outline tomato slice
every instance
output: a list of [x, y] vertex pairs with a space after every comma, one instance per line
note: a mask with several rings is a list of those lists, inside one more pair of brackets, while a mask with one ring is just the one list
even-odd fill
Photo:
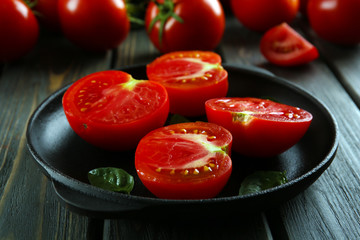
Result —
[[252, 157], [270, 157], [282, 153], [294, 145], [301, 139], [308, 129], [312, 120], [312, 114], [300, 108], [274, 102], [269, 100], [254, 98], [218, 98], [209, 100], [205, 104], [208, 121], [218, 124], [229, 130], [232, 134], [234, 139], [233, 146], [233, 150], [241, 154]]
[[135, 80], [128, 74], [121, 71], [109, 70], [95, 73], [88, 75], [77, 81], [67, 89], [63, 97], [63, 106], [65, 114], [71, 127], [81, 138], [94, 145], [105, 149], [114, 150], [126, 150], [135, 149], [138, 141], [150, 131], [156, 128], [163, 126], [167, 118], [169, 111], [169, 99], [165, 88], [161, 85], [157, 83], [144, 80]]
[[221, 65], [221, 57], [217, 54], [213, 52], [201, 51], [179, 51], [163, 55], [147, 65], [147, 74], [150, 81], [158, 82], [165, 86], [168, 92], [170, 101], [170, 112], [187, 116], [198, 116], [206, 114], [204, 105], [206, 100], [217, 97], [222, 97], [226, 96], [228, 89], [228, 76], [227, 72]]
[[305, 64], [314, 60], [319, 56], [318, 50], [309, 42], [299, 34], [287, 24], [283, 23], [268, 30], [263, 36], [260, 43], [260, 49], [265, 58], [270, 62], [277, 65], [284, 66], [293, 66]]
[[232, 136], [230, 132], [224, 128], [213, 123], [201, 122], [190, 122], [171, 125], [154, 130], [145, 136], [140, 142], [136, 150], [135, 157], [135, 166], [139, 177], [144, 185], [155, 195], [160, 198], [175, 199], [201, 199], [214, 197], [220, 192], [227, 182], [231, 174], [232, 166], [232, 162], [230, 156], [232, 141]]

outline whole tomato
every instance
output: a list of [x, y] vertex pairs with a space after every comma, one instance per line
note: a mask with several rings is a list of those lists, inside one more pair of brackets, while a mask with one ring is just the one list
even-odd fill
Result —
[[145, 16], [145, 25], [152, 43], [163, 53], [182, 50], [212, 50], [218, 45], [222, 38], [225, 26], [225, 18], [222, 6], [218, 0], [157, 0], [149, 3]]
[[0, 6], [0, 30], [1, 34], [0, 41], [0, 62], [7, 62], [15, 60], [21, 57], [27, 53], [33, 48], [37, 41], [39, 33], [39, 28], [38, 23], [36, 18], [32, 12], [29, 8], [23, 1], [19, 0], [2, 0]]
[[360, 0], [309, 0], [307, 7], [307, 12], [310, 25], [317, 34], [319, 36], [324, 39], [334, 43], [347, 45], [351, 45], [360, 43]]
[[301, 13], [302, 14], [306, 16], [307, 16], [307, 8], [308, 0], [300, 0], [300, 9], [299, 9]]
[[296, 16], [299, 10], [299, 0], [231, 0], [231, 7], [234, 14], [237, 18], [243, 25], [249, 29], [256, 31], [262, 32], [267, 30], [271, 28], [284, 22], [290, 23]]
[[126, 10], [125, 4], [123, 0], [58, 0], [58, 10], [61, 27], [64, 34], [68, 39], [76, 45], [85, 49], [95, 51], [102, 51], [115, 48], [125, 39], [129, 31], [130, 25]]
[[60, 25], [58, 13], [58, 0], [32, 0], [33, 4], [34, 2], [34, 6], [32, 9], [37, 13], [37, 17], [40, 23], [47, 29], [51, 31], [60, 31]]

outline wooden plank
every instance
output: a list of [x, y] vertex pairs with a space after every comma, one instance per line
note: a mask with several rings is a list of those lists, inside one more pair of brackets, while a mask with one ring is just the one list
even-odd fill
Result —
[[255, 214], [251, 215], [247, 215], [217, 219], [215, 217], [210, 219], [202, 219], [194, 220], [191, 215], [181, 221], [176, 219], [158, 220], [149, 219], [145, 221], [136, 220], [119, 220], [111, 222], [105, 220], [104, 240], [125, 239], [154, 239], [158, 240], [195, 239], [213, 239], [224, 240], [237, 238], [240, 239], [272, 239], [271, 234], [263, 215], [259, 217]]
[[306, 33], [308, 37], [319, 50], [322, 57], [338, 80], [339, 80], [350, 95], [359, 108], [360, 106], [360, 76], [359, 72], [360, 66], [360, 45], [348, 46], [344, 46], [332, 43], [318, 37], [314, 31], [310, 28], [307, 22], [302, 22], [301, 27]]
[[35, 164], [26, 148], [26, 125], [30, 115], [40, 103], [50, 94], [64, 85], [86, 74], [99, 70], [110, 68], [110, 52], [99, 54], [87, 53], [71, 44], [61, 36], [53, 35], [42, 35], [35, 50], [19, 61], [4, 65], [0, 79], [0, 102], [2, 110], [0, 114], [0, 233], [0, 239], [87, 239], [89, 219], [71, 212], [59, 204], [48, 179], [43, 175]]
[[[307, 65], [293, 68], [277, 67], [267, 62], [261, 55], [258, 48], [261, 35], [245, 30], [237, 21], [230, 19], [227, 23], [227, 33], [224, 37], [224, 47], [222, 51], [227, 62], [254, 65], [268, 70], [308, 90], [325, 103], [336, 117], [340, 132], [340, 145], [337, 155], [332, 164], [319, 180], [297, 197], [280, 207], [280, 212], [274, 210], [267, 218], [271, 221], [270, 226], [275, 226], [284, 223], [283, 228], [271, 229], [277, 235], [287, 236], [291, 239], [312, 239], [316, 237], [324, 239], [358, 239], [360, 235], [360, 212], [358, 188], [360, 164], [358, 160], [360, 156], [359, 144], [360, 140], [358, 133], [360, 129], [359, 123], [360, 119], [360, 111], [342, 85], [342, 80], [336, 79], [336, 77], [321, 58]], [[359, 76], [359, 71], [355, 63], [347, 70], [347, 74], [343, 74], [345, 78], [355, 80], [347, 76]], [[348, 53], [337, 52], [337, 57], [344, 63], [360, 57], [359, 53], [347, 60]], [[343, 69], [342, 65], [338, 64], [339, 69]], [[279, 229], [286, 232], [278, 233]]]

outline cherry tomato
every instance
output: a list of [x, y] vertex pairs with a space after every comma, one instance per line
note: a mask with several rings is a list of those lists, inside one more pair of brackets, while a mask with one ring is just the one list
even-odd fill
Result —
[[284, 152], [298, 142], [303, 136], [309, 127], [312, 120], [312, 115], [308, 112], [299, 108], [286, 105], [267, 100], [255, 98], [218, 98], [206, 101], [206, 112], [208, 121], [221, 125], [230, 131], [233, 136], [233, 150], [243, 155], [254, 157], [270, 157]]
[[58, 0], [58, 8], [61, 27], [65, 36], [76, 45], [88, 50], [101, 51], [116, 48], [125, 39], [128, 34], [130, 26], [126, 10], [124, 0]]
[[33, 0], [31, 1], [35, 3], [35, 5], [32, 9], [37, 13], [37, 17], [40, 23], [47, 29], [55, 32], [60, 31], [60, 24], [58, 10], [58, 0]]
[[36, 18], [32, 12], [29, 8], [23, 1], [19, 0], [2, 0], [0, 6], [0, 30], [1, 34], [0, 41], [0, 62], [9, 62], [20, 58], [28, 53], [35, 45], [37, 41], [39, 33], [39, 27]]
[[299, 8], [299, 0], [231, 0], [231, 7], [234, 14], [237, 18], [243, 25], [249, 29], [256, 31], [262, 32], [267, 30], [274, 26], [275, 26], [284, 22], [290, 23], [296, 16], [298, 12]]
[[160, 198], [175, 199], [201, 199], [214, 197], [220, 192], [227, 182], [231, 174], [232, 166], [230, 155], [232, 141], [232, 137], [229, 131], [222, 127], [215, 124], [204, 122], [192, 122], [171, 125], [155, 130], [146, 135], [140, 142], [135, 153], [135, 166], [139, 177], [144, 185], [155, 195]]
[[154, 2], [152, 0], [148, 5], [145, 17], [145, 25], [152, 43], [163, 53], [182, 50], [213, 50], [219, 43], [223, 36], [225, 25], [225, 21], [224, 12], [222, 6], [218, 0], [158, 0]]
[[300, 7], [299, 9], [302, 14], [306, 16], [307, 16], [307, 8], [308, 0], [300, 0]]
[[186, 116], [199, 116], [205, 114], [205, 101], [211, 98], [226, 96], [228, 89], [228, 76], [227, 72], [221, 65], [221, 57], [217, 54], [212, 52], [198, 51], [180, 51], [165, 54], [155, 60], [147, 65], [147, 73], [149, 80], [158, 82], [165, 86], [168, 92], [170, 101], [170, 112]]
[[311, 26], [317, 35], [324, 39], [333, 43], [347, 45], [354, 45], [360, 43], [360, 0], [309, 0], [307, 8], [308, 19]]
[[287, 24], [283, 23], [268, 30], [263, 36], [260, 43], [260, 48], [261, 52], [268, 61], [274, 64], [282, 66], [293, 66], [305, 64], [316, 59], [319, 55], [318, 51], [315, 46], [314, 46], [299, 34]]
[[63, 106], [65, 114], [71, 127], [81, 138], [90, 143], [101, 148], [118, 151], [135, 149], [137, 144], [142, 137], [152, 130], [163, 126], [168, 116], [169, 108], [169, 102], [166, 90], [163, 86], [157, 83], [144, 80], [135, 80], [128, 74], [121, 71], [109, 70], [91, 74], [84, 77], [72, 84], [65, 93], [63, 97]]

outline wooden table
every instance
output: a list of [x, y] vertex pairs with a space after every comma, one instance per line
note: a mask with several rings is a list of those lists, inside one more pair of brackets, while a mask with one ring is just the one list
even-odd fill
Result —
[[85, 52], [69, 43], [63, 36], [43, 32], [35, 49], [24, 58], [16, 62], [0, 66], [0, 235], [0, 239], [200, 239], [360, 239], [360, 110], [360, 46], [352, 47], [343, 47], [331, 44], [320, 39], [309, 29], [307, 23], [299, 18], [293, 25], [317, 46], [321, 54], [320, 58], [305, 66], [291, 68], [277, 67], [267, 62], [259, 52], [259, 42], [261, 34], [247, 30], [236, 20], [230, 16], [226, 23], [226, 31], [220, 46], [215, 50], [222, 56], [225, 63], [256, 66], [265, 69], [306, 89], [326, 104], [335, 117], [339, 127], [339, 148], [334, 161], [316, 182], [298, 196], [270, 211], [248, 215], [232, 216], [228, 218], [209, 221], [205, 219], [194, 225], [184, 222], [154, 222], [150, 219], [146, 220], [128, 219], [94, 219], [70, 211], [59, 202], [50, 182], [34, 162], [26, 146], [26, 129], [29, 116], [44, 99], [56, 90], [80, 77], [93, 72], [134, 64], [146, 64], [160, 54], [153, 46], [142, 29], [132, 31], [118, 49], [99, 54]]

